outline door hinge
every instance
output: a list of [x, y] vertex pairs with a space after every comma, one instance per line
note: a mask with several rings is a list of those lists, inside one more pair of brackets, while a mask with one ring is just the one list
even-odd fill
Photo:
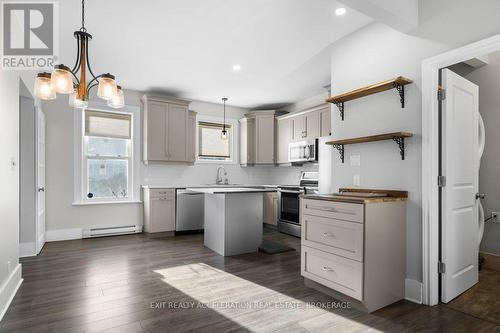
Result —
[[442, 88], [438, 88], [437, 95], [438, 101], [442, 101], [446, 99], [446, 90]]
[[438, 181], [437, 179], [438, 187], [445, 187], [446, 185], [446, 177], [444, 176], [438, 176]]
[[445, 273], [446, 269], [445, 263], [441, 262], [438, 262], [438, 273], [443, 274]]

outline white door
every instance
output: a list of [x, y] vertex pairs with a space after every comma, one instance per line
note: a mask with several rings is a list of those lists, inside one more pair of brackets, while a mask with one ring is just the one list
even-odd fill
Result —
[[36, 141], [37, 145], [36, 157], [37, 179], [36, 181], [37, 185], [37, 210], [36, 223], [37, 249], [37, 255], [41, 250], [45, 243], [45, 232], [46, 228], [45, 223], [46, 216], [45, 205], [45, 193], [46, 189], [45, 184], [45, 172], [46, 168], [45, 163], [45, 116], [40, 108], [37, 108], [37, 137]]
[[479, 175], [478, 158], [478, 99], [479, 91], [478, 86], [445, 68], [442, 72], [442, 85], [446, 92], [446, 96], [442, 104], [442, 174], [446, 180], [442, 191], [441, 260], [445, 266], [444, 272], [441, 276], [441, 301], [447, 303], [478, 282], [478, 248], [477, 244], [478, 226], [478, 201], [476, 197], [478, 190]]

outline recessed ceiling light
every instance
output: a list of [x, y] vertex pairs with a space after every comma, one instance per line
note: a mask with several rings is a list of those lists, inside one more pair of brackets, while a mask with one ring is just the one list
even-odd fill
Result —
[[341, 16], [345, 14], [346, 12], [346, 8], [342, 7], [339, 8], [338, 7], [335, 11], [335, 13], [337, 16]]
[[232, 66], [233, 71], [237, 71], [236, 72], [241, 70], [241, 66], [238, 64], [236, 64]]

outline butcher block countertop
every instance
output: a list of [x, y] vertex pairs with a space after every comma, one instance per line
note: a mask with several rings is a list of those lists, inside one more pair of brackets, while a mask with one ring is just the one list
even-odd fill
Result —
[[301, 195], [301, 198], [306, 199], [320, 200], [341, 202], [356, 203], [360, 204], [371, 203], [396, 202], [397, 201], [407, 201], [408, 197], [408, 191], [381, 190], [379, 189], [358, 189], [340, 188], [339, 193], [325, 194], [305, 194]]

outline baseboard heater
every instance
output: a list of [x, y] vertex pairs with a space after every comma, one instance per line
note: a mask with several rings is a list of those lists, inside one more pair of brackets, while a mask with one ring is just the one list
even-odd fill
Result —
[[112, 236], [129, 234], [140, 233], [142, 232], [142, 226], [136, 225], [128, 225], [130, 226], [110, 227], [95, 228], [87, 229], [83, 230], [83, 238], [103, 237], [108, 236]]

